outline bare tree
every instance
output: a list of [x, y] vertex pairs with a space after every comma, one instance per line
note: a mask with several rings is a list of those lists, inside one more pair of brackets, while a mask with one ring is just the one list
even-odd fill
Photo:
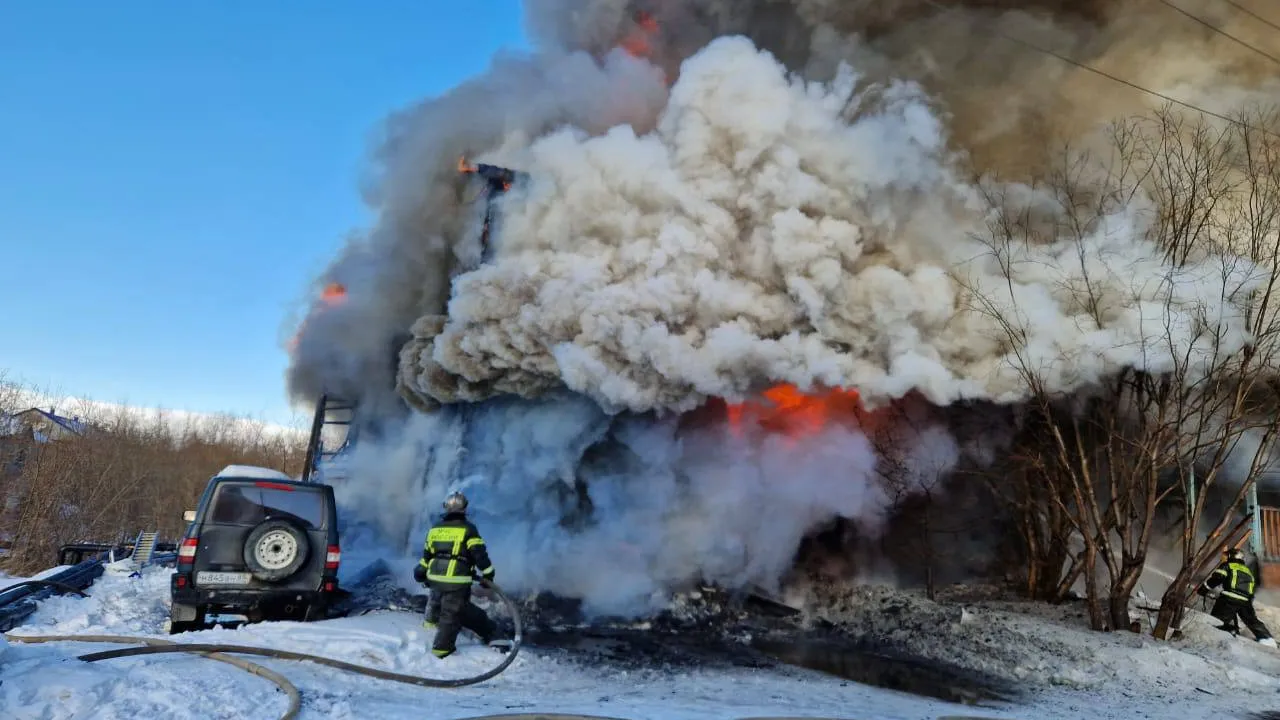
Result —
[[1015, 554], [1021, 568], [1019, 580], [1024, 595], [1031, 599], [1055, 603], [1063, 601], [1083, 570], [1084, 552], [1072, 550], [1073, 525], [1065, 504], [1057, 499], [1064, 497], [1059, 475], [1052, 471], [1056, 448], [1044, 426], [1045, 416], [1034, 412], [1023, 412], [1020, 421], [1021, 433], [1014, 438], [1008, 450], [989, 464], [966, 469], [966, 473], [983, 481], [995, 499], [1005, 507], [1013, 524], [1017, 543]]
[[950, 432], [941, 424], [941, 420], [920, 412], [921, 404], [901, 402], [877, 412], [875, 427], [867, 428], [867, 435], [877, 455], [876, 470], [890, 501], [890, 514], [899, 514], [910, 519], [911, 537], [908, 542], [911, 559], [923, 569], [926, 594], [930, 600], [936, 599], [939, 570], [953, 558], [939, 546], [939, 538], [958, 537], [974, 529], [958, 513], [939, 512], [939, 503], [946, 500], [947, 482], [960, 458], [959, 450]]
[[[1147, 559], [1158, 505], [1193, 495], [1178, 481], [1191, 475], [1177, 470], [1196, 466], [1199, 487], [1206, 490], [1235, 467], [1238, 502], [1269, 457], [1275, 434], [1275, 314], [1270, 299], [1276, 258], [1276, 165], [1249, 123], [1217, 129], [1205, 121], [1190, 124], [1166, 108], [1150, 117], [1119, 122], [1112, 127], [1110, 157], [1068, 152], [1036, 189], [1053, 200], [1054, 211], [1037, 217], [993, 192], [988, 198], [1001, 210], [991, 222], [987, 258], [1008, 284], [1004, 289], [969, 284], [974, 308], [994, 320], [1004, 335], [1007, 357], [1030, 398], [1032, 432], [1021, 448], [1027, 467], [1042, 480], [1037, 492], [1014, 492], [1013, 509], [1023, 515], [1027, 544], [1038, 549], [1044, 570], [1066, 567], [1062, 582], [1083, 574], [1091, 626], [1098, 630], [1129, 627], [1128, 602]], [[1034, 258], [1034, 249], [1053, 243], [1063, 268], [1059, 299], [1070, 306], [1083, 335], [1106, 328], [1117, 305], [1140, 308], [1137, 347], [1115, 348], [1134, 359], [1093, 385], [1068, 395], [1055, 384], [1061, 369], [1028, 350], [1030, 318], [1016, 300], [1018, 265]], [[1107, 218], [1132, 208], [1142, 195], [1154, 200], [1158, 218], [1147, 235], [1153, 257], [1167, 268], [1154, 286], [1126, 288], [1127, 279], [1142, 276], [1113, 257], [1099, 257], [1099, 244], [1091, 240]], [[1183, 568], [1164, 599], [1156, 634], [1162, 638], [1202, 568], [1241, 520], [1226, 513], [1202, 539], [1198, 531], [1206, 497], [1202, 490], [1186, 517]], [[1041, 549], [1046, 541], [1061, 544], [1064, 527], [1080, 548], [1069, 566]], [[1189, 287], [1221, 288], [1221, 297], [1205, 296], [1188, 305]], [[1034, 592], [1063, 587], [1058, 578], [1036, 577]], [[1241, 470], [1239, 444], [1250, 439], [1253, 463]], [[1247, 307], [1247, 324], [1230, 315], [1238, 307]], [[1101, 563], [1109, 580], [1104, 588], [1096, 573]]]
[[[1143, 382], [1144, 374], [1128, 372], [1068, 398], [1055, 384], [1057, 367], [1047, 366], [1028, 350], [1030, 321], [1016, 302], [1003, 302], [984, 288], [971, 286], [974, 308], [994, 319], [1006, 338], [1007, 356], [1030, 398], [1030, 432], [1019, 448], [1023, 464], [1020, 484], [1004, 496], [1013, 497], [1038, 574], [1029, 583], [1034, 593], [1059, 598], [1076, 578], [1083, 575], [1091, 627], [1100, 630], [1128, 626], [1127, 601], [1144, 562], [1156, 513], [1158, 469], [1151, 469], [1165, 439], [1159, 429], [1135, 424], [1125, 402]], [[1089, 238], [1099, 220], [1126, 200], [1112, 188], [1086, 192], [1080, 159], [1066, 154], [1067, 161], [1041, 190], [1057, 200], [1062, 220], [1048, 227], [1051, 237], [1038, 236], [1043, 219], [1005, 210], [990, 225], [989, 253], [1008, 283], [1008, 298], [1016, 298], [1015, 278], [1028, 246], [1068, 241], [1080, 265], [1073, 284], [1064, 283], [1067, 299], [1086, 322], [1103, 328], [1108, 310], [1105, 295], [1114, 292], [1114, 279], [1092, 277]], [[1111, 580], [1107, 589], [1099, 586], [1097, 569], [1101, 561]], [[1071, 557], [1067, 537], [1077, 540], [1081, 549]], [[1005, 208], [1004, 198], [992, 195], [989, 200]], [[1114, 171], [1121, 178], [1128, 176], [1128, 166]]]
[[[1231, 259], [1222, 266], [1222, 284], [1247, 311], [1242, 325], [1249, 342], [1242, 347], [1210, 317], [1197, 318], [1202, 335], [1193, 353], [1166, 347], [1179, 388], [1173, 403], [1184, 436], [1176, 475], [1186, 509], [1180, 529], [1181, 567], [1162, 598], [1154, 634], [1162, 639], [1180, 625], [1186, 603], [1225, 546], [1237, 544], [1248, 531], [1249, 518], [1236, 511], [1260, 475], [1273, 462], [1280, 426], [1278, 369], [1280, 362], [1280, 318], [1277, 314], [1276, 274], [1280, 250], [1280, 141], [1271, 130], [1279, 126], [1275, 112], [1254, 110], [1239, 113], [1236, 122], [1219, 129], [1204, 121], [1190, 123], [1167, 111], [1152, 121], [1159, 133], [1149, 132], [1142, 156], [1163, 209], [1159, 236], [1168, 258], [1179, 267], [1205, 251], [1226, 253]], [[1208, 500], [1216, 494], [1225, 498], [1225, 511], [1208, 516]]]
[[59, 544], [86, 540], [115, 542], [131, 540], [140, 530], [153, 529], [172, 539], [182, 532], [181, 512], [193, 504], [210, 476], [227, 465], [241, 463], [283, 469], [300, 467], [307, 437], [301, 433], [267, 431], [265, 425], [230, 416], [177, 419], [167, 411], [145, 412], [127, 408], [103, 409], [87, 403], [76, 409], [91, 427], [82, 437], [73, 435], [46, 442], [28, 442], [26, 460], [9, 474], [17, 510], [12, 516], [0, 515], [0, 529], [14, 536], [14, 543], [3, 564], [7, 570], [23, 573], [49, 566]]

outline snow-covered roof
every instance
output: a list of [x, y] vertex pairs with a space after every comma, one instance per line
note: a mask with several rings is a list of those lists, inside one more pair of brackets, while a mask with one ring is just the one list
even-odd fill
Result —
[[0, 423], [0, 434], [11, 434], [22, 428], [22, 417], [33, 413], [41, 416], [58, 425], [67, 431], [82, 436], [88, 428], [88, 424], [76, 416], [70, 418], [56, 414], [54, 411], [34, 407], [6, 416]]
[[229, 465], [219, 472], [215, 477], [226, 477], [292, 481], [291, 476], [279, 471], [262, 467], [246, 465]]

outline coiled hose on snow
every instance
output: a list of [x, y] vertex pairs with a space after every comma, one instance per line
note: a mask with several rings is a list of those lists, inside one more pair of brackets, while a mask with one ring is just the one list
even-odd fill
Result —
[[[297, 687], [281, 675], [265, 667], [243, 659], [229, 656], [214, 652], [200, 653], [210, 659], [229, 664], [271, 681], [289, 697], [289, 704], [284, 714], [280, 715], [280, 720], [294, 720], [300, 709], [301, 697]], [[28, 636], [5, 634], [8, 640], [33, 644], [64, 641], [130, 644], [142, 643], [148, 646], [157, 647], [177, 646], [177, 642], [156, 638], [147, 638], [132, 636], [94, 635], [52, 636]], [[87, 655], [79, 657], [84, 660]]]
[[514, 662], [522, 643], [522, 625], [518, 605], [496, 585], [487, 579], [480, 579], [481, 585], [491, 591], [508, 609], [514, 624], [512, 645], [501, 664], [479, 675], [453, 679], [426, 678], [357, 665], [321, 656], [269, 648], [216, 643], [181, 643], [150, 638], [119, 636], [72, 635], [64, 636], [29, 636], [5, 634], [10, 641], [37, 643], [62, 641], [81, 642], [141, 643], [140, 647], [123, 648], [82, 655], [77, 658], [89, 662], [141, 655], [172, 653], [198, 653], [223, 662], [228, 662], [274, 682], [290, 696], [290, 707], [280, 720], [289, 720], [296, 716], [300, 700], [297, 689], [281, 676], [265, 668], [246, 661], [221, 655], [225, 653], [246, 654], [288, 660], [307, 661], [371, 677], [424, 687], [445, 688], [456, 688], [484, 682], [503, 672]]

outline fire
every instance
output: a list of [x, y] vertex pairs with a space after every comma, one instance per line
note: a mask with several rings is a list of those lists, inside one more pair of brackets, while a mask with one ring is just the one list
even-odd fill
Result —
[[725, 415], [729, 428], [739, 436], [748, 423], [753, 423], [768, 431], [796, 438], [812, 435], [833, 424], [863, 425], [867, 419], [867, 412], [861, 407], [860, 396], [856, 390], [838, 388], [812, 393], [803, 392], [792, 384], [776, 384], [762, 393], [760, 398], [736, 404], [725, 403]]
[[[460, 174], [476, 174], [487, 175], [481, 172], [481, 168], [487, 167], [492, 170], [492, 166], [483, 166], [478, 167], [469, 163], [465, 156], [459, 156], [457, 163], [457, 169]], [[501, 184], [503, 192], [511, 189], [513, 183], [508, 179], [502, 179]]]
[[[319, 305], [321, 309], [337, 306], [346, 300], [347, 292], [346, 286], [338, 282], [331, 282], [324, 287], [319, 298]], [[290, 354], [296, 350], [300, 337], [306, 326], [306, 319], [286, 344]]]
[[636, 13], [635, 18], [637, 25], [646, 32], [650, 34], [655, 34], [658, 30], [658, 22], [647, 12], [642, 10]]
[[321, 301], [327, 306], [332, 306], [340, 303], [345, 300], [347, 293], [345, 286], [340, 283], [334, 282], [327, 285], [321, 293]]
[[647, 59], [653, 56], [653, 40], [659, 29], [658, 23], [651, 14], [644, 11], [638, 11], [634, 17], [634, 25], [628, 34], [622, 38], [619, 45], [628, 53], [634, 57]]
[[669, 75], [669, 69], [661, 68], [662, 63], [655, 59], [654, 55], [659, 53], [657, 46], [660, 30], [659, 22], [649, 13], [644, 11], [638, 11], [633, 17], [633, 22], [628, 30], [618, 42], [618, 47], [633, 57], [650, 61], [661, 69], [665, 83], [669, 88], [675, 80]]

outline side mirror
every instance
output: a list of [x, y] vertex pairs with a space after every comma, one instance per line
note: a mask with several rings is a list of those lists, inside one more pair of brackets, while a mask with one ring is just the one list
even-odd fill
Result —
[[196, 517], [196, 512], [193, 510], [188, 510], [184, 512], [182, 517], [184, 521], [189, 523], [194, 521]]

